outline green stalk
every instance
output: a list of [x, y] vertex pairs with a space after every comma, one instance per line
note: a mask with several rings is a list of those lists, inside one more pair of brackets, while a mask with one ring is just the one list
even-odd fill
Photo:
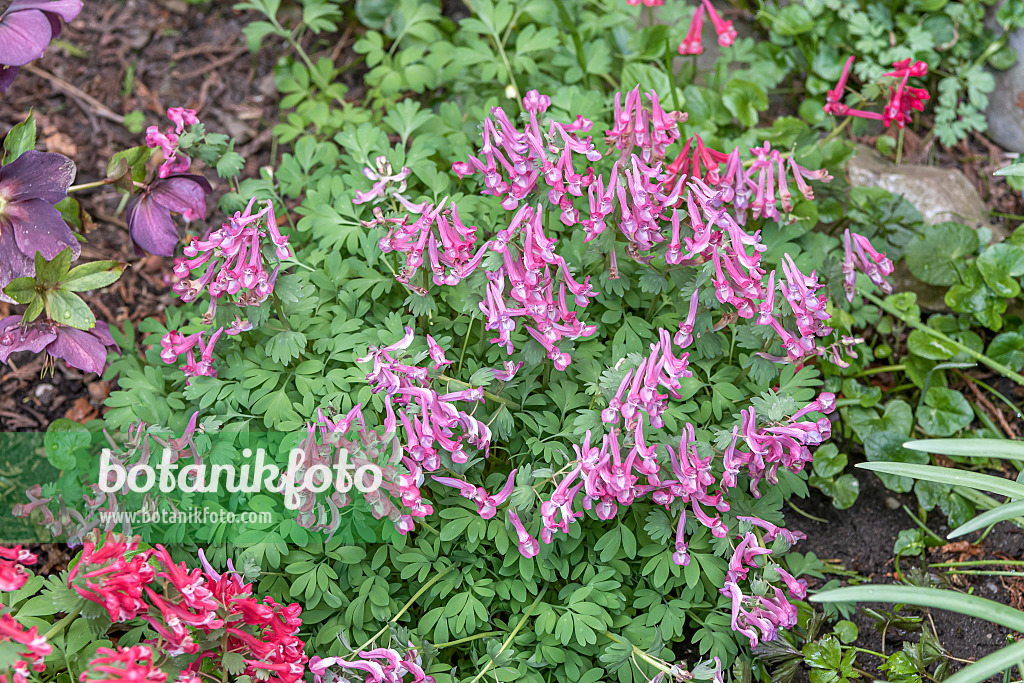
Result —
[[652, 657], [647, 653], [641, 650], [630, 642], [620, 639], [609, 631], [605, 631], [604, 635], [615, 642], [621, 644], [630, 644], [634, 655], [640, 658], [648, 664], [669, 676], [675, 678], [676, 673], [672, 667], [667, 666], [667, 663], [656, 659]]
[[502, 631], [490, 631], [477, 634], [456, 640], [442, 643], [435, 643], [431, 645], [436, 649], [439, 649], [461, 644], [486, 637], [501, 635]]
[[399, 618], [415, 603], [417, 599], [433, 585], [455, 568], [455, 565], [449, 565], [447, 568], [435, 575], [416, 592], [409, 600], [391, 619], [383, 628], [356, 650], [356, 652], [360, 652], [364, 651], [389, 629], [391, 623], [396, 623]]
[[43, 639], [48, 641], [78, 617], [81, 613], [82, 606], [80, 605], [60, 620], [54, 623], [52, 627], [44, 634]]
[[1024, 387], [1024, 377], [1006, 366], [993, 360], [987, 356], [974, 350], [942, 333], [917, 320], [910, 319], [900, 312], [891, 307], [878, 297], [868, 292], [859, 292], [867, 299], [911, 327], [931, 335], [936, 338], [954, 346], [962, 352], [1005, 377]]
[[[509, 646], [511, 642], [521, 629], [525, 626], [526, 622], [531, 615], [533, 611], [540, 602], [546, 591], [546, 586], [543, 587], [538, 595], [522, 617], [519, 622], [503, 643], [495, 657], [500, 656]], [[475, 683], [481, 679], [494, 663], [494, 658], [491, 658], [486, 665], [469, 683]]]
[[[522, 406], [510, 400], [484, 390], [484, 396], [489, 399], [505, 405], [510, 409], [513, 409], [517, 411], [523, 411]], [[437, 377], [442, 380], [455, 383], [466, 388], [473, 388], [473, 385], [463, 381], [442, 374]]]

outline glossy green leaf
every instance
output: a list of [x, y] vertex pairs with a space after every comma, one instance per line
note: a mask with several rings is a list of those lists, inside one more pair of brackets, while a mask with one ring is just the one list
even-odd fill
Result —
[[966, 471], [929, 465], [895, 462], [868, 462], [855, 465], [860, 468], [891, 475], [919, 479], [969, 488], [1012, 498], [1024, 498], [1024, 485], [1003, 478]]

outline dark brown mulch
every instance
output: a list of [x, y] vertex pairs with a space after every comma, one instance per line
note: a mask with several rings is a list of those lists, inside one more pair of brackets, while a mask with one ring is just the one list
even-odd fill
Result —
[[[836, 561], [873, 583], [895, 583], [894, 544], [901, 530], [914, 527], [914, 523], [901, 506], [917, 511], [917, 503], [913, 494], [900, 494], [888, 491], [875, 474], [859, 470], [860, 494], [854, 506], [842, 511], [835, 509], [828, 498], [817, 491], [799, 505], [803, 511], [828, 521], [823, 523], [789, 514], [791, 525], [804, 531], [809, 537], [796, 548], [802, 552], [814, 552], [820, 559]], [[984, 621], [941, 610], [925, 610], [924, 628], [934, 629], [940, 643], [953, 657], [975, 660], [1005, 646], [1007, 630]], [[980, 559], [1024, 559], [1024, 530], [1009, 523], [1001, 523], [976, 546], [980, 531], [965, 538], [967, 542], [932, 549], [928, 554], [928, 563]], [[1020, 579], [1003, 580], [999, 577], [943, 574], [942, 570], [931, 569], [932, 575], [942, 575], [948, 589], [965, 591], [1006, 604], [1022, 601]], [[900, 649], [905, 641], [916, 642], [921, 634], [889, 629], [883, 642], [882, 634], [874, 628], [874, 621], [859, 610], [852, 619], [859, 629], [858, 647], [890, 654]], [[940, 511], [928, 516], [928, 526], [943, 539], [949, 532]], [[921, 558], [903, 557], [899, 569], [906, 574], [921, 566]], [[871, 672], [880, 661], [873, 656], [860, 654], [857, 664]], [[872, 604], [876, 609], [891, 611], [892, 605]], [[901, 614], [923, 614], [907, 608]]]
[[[260, 166], [270, 162], [271, 131], [277, 112], [273, 70], [275, 56], [266, 49], [254, 57], [247, 50], [241, 30], [254, 17], [234, 11], [228, 1], [188, 5], [182, 0], [98, 0], [88, 3], [79, 17], [66, 27], [60, 38], [72, 46], [73, 55], [58, 45], [22, 73], [0, 100], [0, 132], [8, 129], [34, 110], [38, 127], [38, 149], [72, 156], [78, 165], [77, 184], [103, 178], [108, 160], [117, 151], [144, 143], [144, 133], [133, 134], [116, 119], [136, 109], [145, 113], [145, 124], [166, 127], [165, 109], [174, 105], [194, 108], [209, 130], [235, 136], [238, 150], [248, 161], [243, 175], [256, 175]], [[124, 214], [116, 212], [122, 196], [115, 190], [102, 188], [76, 194], [94, 220], [87, 228], [88, 243], [83, 249], [82, 260], [119, 258], [132, 264], [117, 285], [86, 297], [98, 318], [119, 326], [158, 315], [175, 300], [165, 282], [172, 260], [153, 257], [138, 258], [128, 240]], [[17, 354], [0, 373], [0, 430], [42, 430], [55, 418], [66, 416], [83, 422], [96, 416], [111, 386], [59, 363], [52, 376], [41, 378], [42, 360], [30, 354]], [[216, 220], [216, 200], [228, 187], [208, 171], [215, 193], [208, 201], [210, 221]], [[12, 308], [0, 302], [0, 316], [8, 315]], [[203, 171], [198, 161], [192, 169]]]

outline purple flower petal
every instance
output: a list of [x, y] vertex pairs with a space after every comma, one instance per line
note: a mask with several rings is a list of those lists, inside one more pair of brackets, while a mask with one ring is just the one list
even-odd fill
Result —
[[9, 316], [0, 321], [0, 362], [6, 363], [11, 354], [22, 351], [40, 352], [57, 339], [58, 336], [52, 323], [34, 323], [23, 329], [20, 324], [22, 316]]
[[29, 9], [24, 11], [13, 12], [7, 11], [0, 19], [0, 63], [17, 66], [26, 64], [42, 56], [52, 37], [52, 29], [49, 19], [42, 11]]
[[13, 279], [34, 274], [34, 259], [27, 256], [18, 249], [14, 235], [12, 223], [0, 215], [0, 301], [15, 303], [2, 291]]
[[173, 256], [178, 242], [178, 235], [176, 226], [171, 218], [170, 211], [154, 201], [151, 195], [146, 194], [134, 200], [128, 207], [127, 218], [131, 239], [141, 248], [150, 253], [160, 256]]
[[47, 260], [51, 260], [64, 249], [71, 247], [73, 259], [80, 255], [80, 245], [58, 210], [42, 199], [29, 199], [8, 204], [5, 210], [5, 216], [13, 225], [14, 236], [18, 249], [27, 256], [33, 257], [38, 250]]
[[205, 218], [206, 208], [205, 195], [213, 190], [209, 183], [203, 176], [190, 174], [173, 175], [157, 181], [151, 185], [150, 194], [154, 201], [175, 213], [183, 214], [188, 219], [192, 220]]
[[19, 69], [17, 66], [6, 66], [0, 65], [0, 93], [6, 91], [14, 81], [18, 73]]
[[74, 20], [82, 10], [84, 3], [80, 0], [13, 0], [4, 15], [26, 10], [37, 10], [58, 15], [66, 22]]
[[0, 195], [10, 202], [16, 202], [26, 199], [41, 199], [52, 205], [66, 198], [68, 189], [75, 177], [76, 169], [74, 162], [63, 155], [30, 150], [25, 152], [14, 161], [0, 168]]
[[97, 321], [94, 328], [90, 332], [105, 345], [108, 346], [116, 347], [116, 343], [110, 333], [108, 323], [101, 321]]
[[91, 333], [62, 325], [59, 330], [55, 341], [48, 347], [47, 351], [51, 356], [64, 359], [69, 365], [87, 372], [94, 372], [101, 375], [106, 361], [107, 352], [103, 343]]

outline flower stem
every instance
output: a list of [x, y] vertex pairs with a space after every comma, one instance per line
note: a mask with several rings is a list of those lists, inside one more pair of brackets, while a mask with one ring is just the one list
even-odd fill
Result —
[[48, 641], [55, 635], [60, 632], [75, 619], [81, 614], [82, 605], [80, 605], [60, 620], [54, 623], [52, 627], [44, 634], [43, 639]]
[[[540, 592], [533, 602], [523, 615], [519, 622], [503, 643], [495, 657], [500, 656], [509, 646], [513, 639], [524, 626], [527, 620], [541, 600], [546, 591], [546, 585]], [[491, 658], [486, 665], [469, 683], [475, 683], [481, 679], [494, 663], [495, 659]]]
[[901, 127], [898, 134], [896, 155], [895, 162], [896, 166], [900, 164], [902, 156], [903, 145], [904, 141], [905, 129]]
[[[518, 411], [522, 411], [522, 406], [510, 400], [484, 390], [484, 396], [489, 399], [505, 405], [510, 409]], [[473, 388], [473, 385], [463, 381], [441, 374], [437, 378], [445, 381], [452, 382], [467, 388]]]
[[678, 667], [669, 667], [666, 662], [656, 659], [638, 648], [630, 642], [621, 639], [613, 634], [609, 631], [605, 631], [604, 635], [615, 642], [622, 644], [630, 644], [633, 654], [646, 662], [653, 667], [673, 678], [678, 670]]
[[391, 624], [396, 622], [416, 601], [425, 592], [433, 585], [455, 568], [455, 565], [450, 565], [442, 571], [436, 574], [415, 593], [407, 602], [389, 621], [389, 623], [382, 628], [372, 637], [357, 649], [356, 652], [363, 652], [390, 628]]
[[1006, 366], [993, 360], [987, 356], [970, 348], [920, 321], [911, 319], [904, 314], [896, 310], [878, 297], [868, 292], [859, 291], [864, 297], [890, 314], [895, 316], [910, 327], [919, 330], [956, 347], [960, 351], [1016, 383], [1024, 386], [1024, 377]]
[[435, 643], [431, 645], [436, 649], [439, 649], [457, 645], [486, 637], [501, 635], [502, 631], [490, 631], [452, 641], [441, 643]]
[[820, 141], [819, 146], [822, 146], [841, 133], [851, 121], [852, 117], [846, 118], [837, 126], [824, 138]]
[[103, 186], [108, 184], [107, 178], [77, 185], [73, 185], [68, 188], [68, 193], [91, 189]]

